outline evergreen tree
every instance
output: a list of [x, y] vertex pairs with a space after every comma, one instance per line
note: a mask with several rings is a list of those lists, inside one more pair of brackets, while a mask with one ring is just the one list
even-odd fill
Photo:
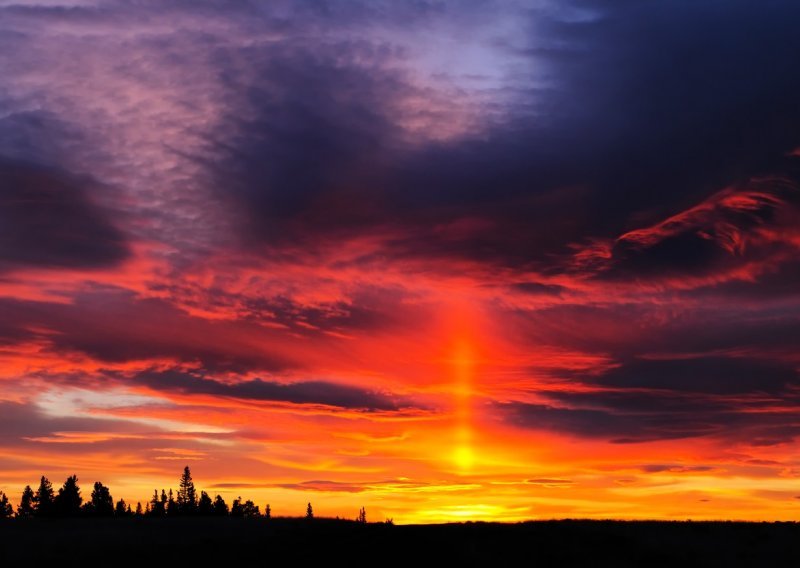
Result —
[[[172, 488], [169, 491], [169, 496], [167, 501], [165, 505], [166, 514], [169, 516], [175, 516], [178, 512], [175, 499], [174, 498]], [[162, 497], [163, 500], [163, 494]]]
[[116, 504], [114, 511], [114, 515], [118, 517], [124, 517], [128, 516], [129, 511], [129, 507], [126, 506], [124, 499], [120, 499]]
[[214, 498], [212, 514], [216, 516], [227, 516], [229, 513], [229, 509], [227, 504], [221, 496], [218, 494]]
[[177, 505], [177, 511], [181, 514], [191, 515], [195, 513], [197, 508], [197, 497], [195, 487], [193, 483], [189, 466], [185, 466], [184, 470], [179, 483], [179, 488], [176, 501]]
[[20, 503], [17, 509], [16, 516], [19, 518], [28, 518], [33, 516], [35, 512], [36, 497], [30, 485], [27, 485], [23, 491]]
[[260, 511], [258, 506], [254, 504], [254, 502], [250, 500], [246, 500], [242, 507], [242, 516], [246, 518], [256, 518], [260, 516]]
[[70, 517], [80, 515], [81, 511], [81, 505], [83, 501], [78, 484], [78, 479], [76, 475], [69, 476], [64, 484], [59, 490], [54, 500], [54, 509], [57, 515]]
[[9, 501], [8, 497], [4, 492], [0, 492], [0, 518], [10, 518], [13, 514], [13, 507]]
[[307, 519], [311, 519], [314, 517], [313, 510], [311, 503], [309, 502], [307, 506], [306, 513], [306, 517]]
[[150, 502], [148, 502], [147, 504], [146, 502], [145, 513], [144, 511], [145, 516], [150, 516], [151, 514], [151, 509]]
[[239, 497], [233, 501], [230, 512], [230, 516], [235, 517], [243, 517], [244, 513], [241, 501], [241, 497]]
[[41, 517], [51, 516], [53, 513], [54, 491], [51, 482], [44, 476], [42, 476], [40, 482], [39, 488], [38, 488], [34, 497], [34, 501], [35, 515]]
[[143, 510], [141, 504], [141, 502], [137, 502], [137, 504], [135, 512], [135, 516], [138, 517], [142, 517], [143, 515]]
[[201, 490], [200, 496], [197, 507], [197, 514], [206, 516], [212, 514], [213, 503], [210, 497], [207, 492]]
[[363, 506], [360, 510], [357, 518], [357, 522], [364, 524], [368, 523], [367, 522], [367, 519], [365, 509]]
[[161, 502], [159, 498], [158, 490], [155, 488], [153, 496], [150, 502], [147, 506], [147, 510], [148, 514], [156, 517], [163, 516], [163, 511], [161, 506]]
[[269, 519], [271, 518], [271, 507], [269, 503], [268, 503], [265, 508], [264, 518]]
[[90, 510], [93, 515], [106, 517], [114, 515], [114, 503], [108, 487], [104, 486], [101, 482], [95, 482], [91, 495], [90, 506], [91, 504]]

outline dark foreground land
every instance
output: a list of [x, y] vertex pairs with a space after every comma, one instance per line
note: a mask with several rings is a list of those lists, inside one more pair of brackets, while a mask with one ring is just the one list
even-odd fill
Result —
[[478, 523], [396, 526], [321, 519], [270, 519], [190, 518], [186, 519], [34, 519], [0, 521], [0, 566], [60, 566], [72, 560], [83, 566], [145, 565], [204, 566], [268, 565], [278, 562], [294, 565], [331, 565], [336, 560], [355, 566], [440, 563], [444, 566], [643, 566], [800, 566], [800, 523], [558, 521], [511, 524]]

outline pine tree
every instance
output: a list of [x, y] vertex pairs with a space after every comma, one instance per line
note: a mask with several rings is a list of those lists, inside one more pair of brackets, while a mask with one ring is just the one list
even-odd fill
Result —
[[307, 505], [306, 513], [306, 517], [307, 519], [311, 519], [314, 517], [313, 510], [311, 503], [309, 502]]
[[8, 497], [4, 492], [0, 492], [0, 518], [10, 518], [13, 514], [13, 507], [9, 501]]
[[35, 513], [36, 498], [32, 489], [28, 484], [23, 491], [20, 503], [17, 509], [16, 516], [20, 518], [27, 518], [32, 517]]
[[151, 500], [147, 506], [147, 511], [149, 515], [156, 516], [163, 516], [163, 512], [161, 509], [161, 502], [159, 498], [158, 490], [155, 488], [153, 496]]
[[91, 495], [90, 508], [91, 513], [97, 516], [113, 516], [114, 512], [114, 503], [108, 487], [104, 486], [101, 482], [95, 482]]
[[200, 496], [197, 507], [197, 513], [200, 515], [204, 515], [206, 516], [212, 514], [213, 503], [210, 497], [207, 492], [201, 490]]
[[126, 503], [124, 499], [120, 499], [115, 505], [114, 512], [115, 516], [119, 517], [123, 517], [127, 516], [127, 508]]
[[265, 510], [264, 517], [267, 519], [271, 519], [271, 507], [269, 503], [268, 503], [265, 508]]
[[357, 519], [357, 522], [364, 524], [368, 523], [367, 522], [366, 512], [364, 507], [362, 507], [359, 512]]
[[233, 501], [230, 512], [230, 516], [235, 517], [243, 517], [244, 513], [241, 501], [241, 497], [239, 497]]
[[40, 482], [39, 488], [38, 488], [34, 497], [34, 505], [35, 515], [42, 517], [51, 516], [53, 513], [54, 491], [51, 482], [44, 476], [42, 476]]
[[[169, 516], [174, 516], [179, 513], [176, 506], [176, 502], [174, 498], [172, 488], [169, 491], [169, 496], [167, 501], [165, 505], [166, 514]], [[163, 499], [163, 493], [162, 495], [162, 501]]]
[[218, 494], [214, 498], [212, 514], [216, 516], [227, 516], [229, 513], [229, 508], [227, 504], [221, 496]]
[[190, 515], [195, 513], [197, 508], [197, 497], [195, 487], [193, 483], [189, 466], [186, 466], [181, 477], [179, 484], [179, 489], [177, 493], [177, 511], [181, 514]]
[[135, 512], [135, 516], [138, 517], [142, 517], [143, 515], [143, 510], [141, 504], [141, 502], [137, 502], [137, 504]]
[[67, 478], [67, 479], [59, 490], [54, 500], [54, 509], [57, 515], [71, 517], [80, 515], [81, 511], [81, 505], [83, 501], [78, 484], [78, 479], [75, 474]]

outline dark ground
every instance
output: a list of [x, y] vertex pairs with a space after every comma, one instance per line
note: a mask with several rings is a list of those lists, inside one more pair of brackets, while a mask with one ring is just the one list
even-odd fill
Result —
[[382, 524], [361, 525], [350, 521], [289, 519], [253, 520], [226, 518], [195, 518], [187, 519], [139, 519], [9, 520], [0, 522], [0, 566], [20, 566], [63, 565], [75, 559], [81, 565], [204, 565], [233, 566], [240, 564], [264, 566], [277, 562], [306, 566], [311, 560], [330, 565], [335, 559], [351, 566], [436, 563], [442, 566], [613, 566], [617, 567], [684, 566], [800, 566], [800, 523], [561, 521], [549, 521], [508, 524], [481, 523], [393, 526]]

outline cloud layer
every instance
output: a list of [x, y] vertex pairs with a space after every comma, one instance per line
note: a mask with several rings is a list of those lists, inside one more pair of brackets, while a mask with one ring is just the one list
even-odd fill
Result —
[[0, 1], [0, 6], [0, 341], [0, 427], [9, 440], [0, 444], [0, 489], [13, 491], [43, 473], [97, 475], [139, 500], [179, 461], [189, 461], [220, 491], [251, 490], [278, 506], [304, 502], [305, 490], [324, 497], [322, 513], [363, 504], [401, 520], [449, 520], [471, 515], [513, 520], [535, 516], [792, 517], [789, 485], [800, 469], [790, 450], [800, 428], [797, 343], [800, 339], [800, 125], [797, 18], [800, 10], [786, 3], [608, 2], [247, 2]]

